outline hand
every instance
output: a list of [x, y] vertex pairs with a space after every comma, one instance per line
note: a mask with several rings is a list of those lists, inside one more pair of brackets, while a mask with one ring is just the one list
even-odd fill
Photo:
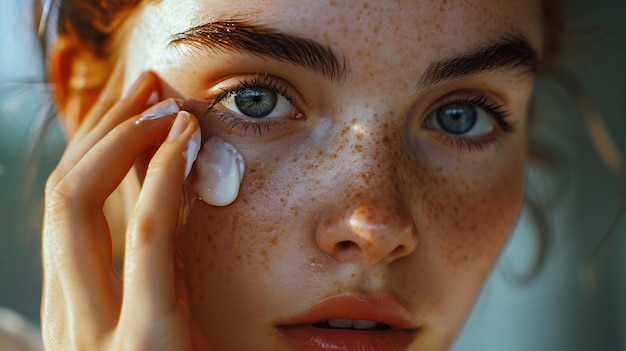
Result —
[[[199, 130], [197, 119], [186, 113], [174, 113], [136, 123], [151, 98], [159, 89], [159, 79], [152, 73], [145, 73], [134, 85], [127, 97], [118, 101], [113, 86], [107, 87], [71, 140], [59, 164], [48, 179], [45, 192], [45, 210], [42, 242], [44, 279], [42, 302], [42, 331], [46, 350], [192, 350], [191, 336], [186, 312], [179, 301], [176, 289], [173, 238], [177, 223], [186, 166], [185, 152], [189, 141]], [[138, 200], [126, 232], [126, 248], [123, 281], [115, 273], [112, 259], [111, 234], [103, 210], [104, 202], [120, 183], [137, 159], [155, 147], [159, 147], [148, 166]]]

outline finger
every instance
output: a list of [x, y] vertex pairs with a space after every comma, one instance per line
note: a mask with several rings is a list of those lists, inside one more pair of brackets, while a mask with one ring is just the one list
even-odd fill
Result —
[[[88, 218], [80, 218], [80, 213], [72, 212], [67, 208], [61, 210], [61, 206], [47, 205], [50, 210], [46, 210], [42, 247], [43, 279], [42, 319], [55, 321], [55, 327], [62, 326], [70, 330], [53, 330], [51, 333], [59, 337], [80, 326], [75, 323], [84, 323], [81, 334], [86, 337], [98, 335], [114, 326], [121, 304], [121, 284], [113, 271], [112, 264], [106, 264], [106, 258], [111, 261], [111, 246], [106, 229], [106, 221], [103, 215], [93, 215]], [[80, 236], [89, 236], [93, 239], [91, 245], [85, 245], [75, 238]], [[63, 221], [70, 225], [59, 224]], [[83, 228], [90, 228], [90, 233]], [[83, 221], [89, 220], [90, 224]]]
[[100, 209], [106, 199], [115, 189], [128, 172], [138, 156], [143, 152], [159, 145], [163, 142], [179, 108], [177, 103], [172, 98], [163, 102], [158, 106], [165, 106], [165, 113], [146, 119], [139, 116], [129, 119], [120, 124], [94, 145], [67, 174], [65, 178], [59, 183], [58, 187], [69, 193], [84, 207], [94, 207]]
[[127, 102], [131, 102], [131, 106], [135, 108], [133, 115], [139, 113], [159, 101], [160, 82], [158, 77], [154, 72], [148, 71], [143, 73], [138, 77], [125, 95], [120, 100], [121, 81], [115, 82], [111, 81], [111, 88], [107, 91], [103, 93], [98, 102], [90, 112], [83, 123], [85, 127], [84, 133], [89, 134], [94, 130], [96, 130], [98, 125], [109, 125], [109, 130], [120, 122], [119, 118], [112, 114], [108, 113], [116, 104]]
[[[98, 117], [98, 112], [94, 112], [85, 122], [85, 126], [95, 125], [90, 129], [84, 128], [79, 131], [80, 135], [72, 139], [58, 165], [50, 178], [50, 182], [54, 184], [60, 180], [91, 148], [109, 133], [112, 129], [123, 121], [139, 114], [144, 111], [152, 94], [158, 91], [159, 87], [158, 77], [153, 73], [149, 72], [144, 74], [138, 80], [130, 91], [128, 97], [117, 102], [109, 109], [108, 103], [104, 103], [103, 106], [96, 108], [96, 110], [107, 108], [109, 111]], [[94, 125], [97, 116], [99, 122]]]
[[46, 284], [58, 285], [62, 286], [67, 308], [85, 316], [98, 316], [110, 314], [110, 310], [118, 312], [120, 301], [119, 282], [114, 272], [111, 253], [111, 241], [107, 223], [102, 208], [104, 201], [117, 186], [133, 164], [135, 156], [144, 150], [160, 143], [164, 140], [174, 116], [170, 114], [157, 119], [147, 121], [137, 124], [137, 118], [126, 121], [117, 127], [88, 152], [72, 170], [54, 187], [48, 189], [46, 196], [46, 212], [43, 237], [43, 247], [45, 278]]
[[[177, 227], [187, 160], [185, 155], [189, 145], [196, 143], [199, 148], [200, 134], [197, 120], [186, 112], [179, 113], [166, 141], [159, 149], [151, 161], [145, 179], [127, 234], [124, 280], [124, 296], [122, 310], [122, 318], [126, 309], [132, 310], [135, 315], [130, 318], [143, 318], [147, 316], [157, 318], [175, 313], [178, 317], [183, 318], [183, 313], [176, 296], [174, 252], [173, 248], [174, 234]], [[194, 161], [198, 148], [194, 147], [188, 160]]]
[[[81, 122], [81, 124], [75, 135], [72, 136], [72, 140], [80, 140], [85, 133], [93, 129], [94, 127], [102, 117], [121, 97], [122, 84], [124, 76], [123, 73], [122, 65], [115, 65], [115, 66], [111, 74], [98, 98], [85, 117]], [[143, 77], [141, 76], [136, 80], [138, 81]]]

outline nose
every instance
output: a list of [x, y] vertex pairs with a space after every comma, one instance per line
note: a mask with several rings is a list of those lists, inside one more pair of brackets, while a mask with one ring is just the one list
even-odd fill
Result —
[[361, 263], [367, 266], [372, 266], [380, 262], [390, 263], [413, 252], [417, 244], [417, 233], [411, 217], [399, 203], [391, 204], [389, 200], [385, 201], [376, 201], [372, 200], [362, 202], [346, 211], [333, 211], [323, 221], [316, 234], [316, 240], [319, 248], [324, 252], [338, 261], [343, 262]]
[[[405, 148], [404, 141], [393, 132], [402, 126], [379, 125], [378, 118], [365, 118], [359, 123], [354, 119], [348, 133], [343, 133], [336, 139], [338, 144], [343, 145], [347, 141], [351, 148], [340, 148], [340, 162], [333, 168], [332, 182], [328, 183], [329, 196], [315, 230], [315, 239], [319, 249], [339, 262], [361, 263], [366, 266], [372, 266], [378, 263], [391, 263], [412, 253], [416, 248], [418, 241], [417, 230], [408, 203], [412, 193], [407, 191], [402, 175], [409, 171], [403, 157]], [[364, 116], [377, 115], [373, 112], [359, 111], [355, 115]]]

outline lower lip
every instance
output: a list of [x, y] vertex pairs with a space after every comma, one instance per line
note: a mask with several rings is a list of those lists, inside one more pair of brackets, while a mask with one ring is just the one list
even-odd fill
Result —
[[303, 351], [328, 351], [332, 350], [353, 351], [403, 351], [407, 349], [414, 339], [416, 335], [416, 330], [391, 329], [383, 330], [363, 331], [339, 329], [331, 329], [319, 328], [311, 326], [294, 326], [292, 327], [281, 327], [277, 328], [278, 335], [296, 350]]

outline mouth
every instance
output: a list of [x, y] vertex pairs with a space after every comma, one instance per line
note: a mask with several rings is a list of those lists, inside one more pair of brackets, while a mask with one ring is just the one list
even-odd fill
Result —
[[397, 351], [406, 350], [415, 338], [419, 329], [413, 322], [410, 313], [396, 300], [384, 297], [376, 298], [349, 295], [332, 297], [313, 306], [308, 310], [278, 325], [275, 329], [278, 336], [295, 350], [304, 351], [326, 351], [330, 350], [361, 351], [372, 351], [376, 350]]

